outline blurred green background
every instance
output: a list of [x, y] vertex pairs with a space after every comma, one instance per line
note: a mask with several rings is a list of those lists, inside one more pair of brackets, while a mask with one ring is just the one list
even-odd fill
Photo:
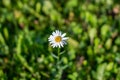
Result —
[[55, 66], [56, 60], [52, 57], [51, 52], [56, 53], [56, 49], [54, 49], [49, 45], [48, 38], [54, 30], [58, 29], [67, 34], [69, 38], [68, 43], [61, 51], [65, 51], [61, 58], [63, 66], [69, 64], [69, 66], [63, 70], [61, 80], [120, 80], [120, 0], [0, 0], [0, 80], [54, 80], [55, 70]]

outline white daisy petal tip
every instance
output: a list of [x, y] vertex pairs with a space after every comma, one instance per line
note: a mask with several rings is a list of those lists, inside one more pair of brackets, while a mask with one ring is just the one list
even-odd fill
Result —
[[67, 37], [65, 37], [66, 33], [62, 34], [62, 32], [58, 30], [54, 30], [56, 31], [52, 32], [52, 36], [51, 34], [49, 38], [48, 39], [48, 40], [50, 43], [50, 44], [53, 48], [58, 47], [60, 48], [65, 46], [63, 45], [66, 45], [67, 41], [66, 43], [67, 39], [70, 39]]

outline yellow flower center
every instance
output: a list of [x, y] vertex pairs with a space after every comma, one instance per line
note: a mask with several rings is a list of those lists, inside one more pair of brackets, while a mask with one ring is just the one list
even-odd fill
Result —
[[62, 40], [61, 36], [56, 36], [55, 39], [56, 42], [60, 42]]

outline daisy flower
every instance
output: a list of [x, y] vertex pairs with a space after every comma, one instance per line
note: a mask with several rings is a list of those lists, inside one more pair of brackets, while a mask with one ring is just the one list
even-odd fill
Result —
[[50, 34], [50, 38], [49, 36], [48, 40], [53, 48], [55, 47], [59, 47], [60, 48], [64, 46], [66, 43], [67, 45], [66, 41], [68, 38], [69, 37], [65, 37], [66, 33], [62, 34], [62, 32], [58, 30], [57, 30], [53, 32], [51, 36]]

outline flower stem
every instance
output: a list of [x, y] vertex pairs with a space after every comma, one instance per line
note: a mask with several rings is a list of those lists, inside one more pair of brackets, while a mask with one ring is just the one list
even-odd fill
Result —
[[58, 48], [58, 55], [57, 62], [56, 67], [57, 65], [57, 72], [58, 72], [56, 76], [57, 78], [57, 80], [60, 80], [61, 76], [62, 72], [61, 74], [60, 62], [60, 48]]
[[58, 53], [57, 64], [59, 62], [60, 56], [60, 48], [58, 48]]

